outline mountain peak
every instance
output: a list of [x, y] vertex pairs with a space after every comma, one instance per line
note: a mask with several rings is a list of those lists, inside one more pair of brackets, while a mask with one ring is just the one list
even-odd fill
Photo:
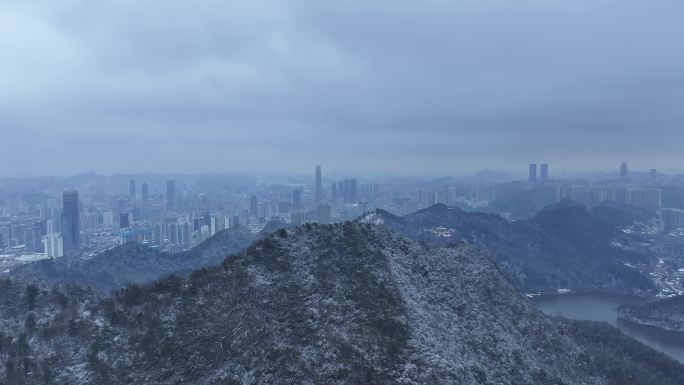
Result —
[[434, 212], [437, 213], [447, 211], [449, 211], [464, 212], [464, 211], [458, 208], [449, 206], [443, 203], [437, 203], [425, 209], [426, 210], [430, 212]]
[[[534, 307], [505, 278], [485, 254], [466, 243], [447, 248], [430, 248], [405, 238], [383, 226], [350, 222], [333, 225], [309, 224], [273, 233], [218, 266], [199, 269], [186, 279], [171, 276], [148, 285], [132, 285], [103, 300], [87, 294], [70, 295], [59, 317], [50, 318], [50, 333], [41, 331], [47, 324], [25, 321], [15, 316], [26, 301], [11, 301], [27, 289], [0, 284], [1, 325], [9, 325], [8, 333], [40, 333], [26, 345], [26, 356], [42, 364], [33, 370], [42, 377], [49, 375], [57, 383], [97, 384], [226, 383], [424, 384], [429, 383], [473, 385], [487, 383], [526, 385], [569, 383], [584, 385], [601, 383], [615, 371], [639, 384], [648, 379], [656, 383], [673, 384], [682, 379], [682, 366], [619, 334], [612, 334], [610, 326], [548, 318]], [[31, 302], [33, 320], [48, 319], [60, 297], [60, 291], [46, 291], [41, 300]], [[608, 343], [596, 336], [608, 336]]]

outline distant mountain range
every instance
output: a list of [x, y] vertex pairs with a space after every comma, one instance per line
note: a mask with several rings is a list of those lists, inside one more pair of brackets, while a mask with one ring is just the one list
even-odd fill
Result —
[[[7, 384], [457, 384], [545, 385], [558, 384], [647, 385], [674, 385], [684, 383], [684, 367], [668, 357], [645, 346], [605, 324], [551, 318], [538, 311], [482, 252], [464, 243], [436, 249], [405, 238], [381, 226], [349, 222], [342, 225], [308, 225], [275, 232], [218, 265], [197, 270], [186, 279], [170, 276], [147, 285], [132, 285], [102, 299], [77, 286], [45, 287], [0, 279], [0, 335], [2, 339], [0, 381]], [[438, 207], [417, 215], [415, 220], [441, 212], [446, 218], [448, 208]]]
[[[400, 217], [379, 210], [360, 220], [364, 222], [382, 223], [408, 238], [441, 246], [463, 241], [476, 245], [486, 251], [521, 290], [529, 292], [552, 292], [560, 290], [650, 293], [654, 288], [649, 278], [642, 275], [634, 266], [647, 265], [649, 257], [614, 247], [611, 243], [618, 229], [645, 218], [641, 210], [625, 207], [598, 206], [590, 209], [570, 201], [564, 201], [559, 204], [548, 206], [529, 219], [511, 222], [493, 214], [468, 212], [441, 204]], [[67, 258], [48, 259], [21, 266], [10, 273], [13, 277], [39, 280], [48, 283], [74, 283], [91, 287], [103, 293], [123, 287], [130, 283], [146, 283], [172, 273], [186, 275], [199, 268], [216, 265], [229, 255], [236, 254], [256, 240], [268, 234], [290, 226], [284, 222], [276, 221], [267, 224], [262, 233], [254, 235], [243, 226], [223, 231], [191, 250], [177, 254], [162, 253], [134, 243], [119, 246], [87, 260], [73, 261]], [[441, 226], [454, 232], [447, 237], [435, 230]]]
[[[382, 223], [410, 238], [438, 245], [446, 245], [459, 241], [464, 241], [477, 245], [490, 254], [507, 275], [524, 291], [535, 292], [550, 292], [562, 289], [582, 291], [633, 292], [649, 293], [655, 288], [649, 278], [641, 274], [632, 266], [649, 263], [646, 256], [616, 248], [610, 244], [619, 228], [642, 218], [640, 210], [634, 212], [607, 206], [588, 208], [568, 200], [545, 208], [529, 219], [510, 222], [494, 214], [468, 212], [441, 204], [400, 217], [381, 210], [367, 216], [364, 221], [374, 223]], [[441, 227], [452, 231], [449, 237], [435, 230]]]

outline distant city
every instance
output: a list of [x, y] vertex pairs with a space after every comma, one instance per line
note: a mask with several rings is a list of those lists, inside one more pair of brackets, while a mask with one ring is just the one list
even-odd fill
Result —
[[[467, 210], [497, 213], [510, 221], [519, 219], [516, 197], [525, 197], [540, 208], [544, 205], [568, 199], [590, 206], [608, 203], [628, 205], [656, 212], [659, 219], [654, 225], [663, 233], [670, 233], [684, 226], [684, 212], [681, 207], [669, 207], [664, 203], [663, 192], [674, 186], [684, 186], [684, 175], [666, 176], [653, 169], [632, 174], [625, 162], [618, 167], [617, 178], [602, 181], [564, 180], [554, 178], [549, 163], [533, 163], [529, 165], [527, 180], [506, 180], [505, 176], [484, 172], [470, 178], [442, 178], [433, 180], [416, 178], [378, 178], [374, 180], [326, 177], [322, 165], [315, 166], [309, 180], [269, 181], [242, 180], [226, 181], [210, 177], [180, 180], [159, 180], [160, 176], [138, 177], [122, 183], [120, 178], [82, 176], [73, 186], [61, 190], [58, 181], [41, 181], [19, 193], [7, 186], [0, 185], [0, 239], [0, 262], [5, 270], [13, 265], [38, 259], [65, 256], [91, 256], [121, 244], [135, 241], [163, 251], [178, 252], [192, 248], [223, 229], [244, 225], [255, 233], [262, 230], [270, 220], [296, 225], [309, 222], [327, 224], [355, 219], [368, 211], [380, 209], [399, 215], [440, 203]], [[506, 209], [507, 198], [510, 202], [511, 210]]]

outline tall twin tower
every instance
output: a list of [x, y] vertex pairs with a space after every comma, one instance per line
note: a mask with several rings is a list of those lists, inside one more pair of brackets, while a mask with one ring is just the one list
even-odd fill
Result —
[[[537, 176], [537, 164], [532, 162], [529, 166], [529, 182], [536, 182], [538, 181]], [[548, 164], [546, 163], [542, 163], [541, 165], [540, 180], [543, 181], [547, 181], [548, 179]]]

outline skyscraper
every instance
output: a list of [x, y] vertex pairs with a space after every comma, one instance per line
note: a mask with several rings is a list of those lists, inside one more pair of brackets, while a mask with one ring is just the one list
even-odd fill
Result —
[[166, 182], [166, 207], [167, 211], [173, 211], [175, 208], [175, 180], [170, 180]]
[[629, 173], [627, 164], [624, 162], [623, 162], [620, 167], [620, 180], [623, 181], [627, 181], [629, 178]]
[[258, 205], [257, 196], [253, 194], [250, 198], [249, 213], [250, 217], [256, 217], [258, 213]]
[[119, 222], [119, 228], [121, 229], [125, 229], [130, 227], [130, 216], [128, 212], [121, 212], [119, 216], [120, 217]]
[[534, 163], [530, 164], [529, 165], [529, 177], [528, 181], [531, 182], [536, 182], [537, 180], [537, 165]]
[[61, 257], [64, 255], [63, 242], [62, 236], [59, 234], [49, 234], [43, 237], [44, 251], [45, 257], [51, 258], [52, 257]]
[[136, 181], [132, 179], [129, 182], [129, 195], [131, 198], [135, 198], [136, 196]]
[[63, 208], [60, 220], [60, 225], [63, 241], [64, 254], [70, 254], [79, 249], [80, 247], [80, 225], [79, 202], [78, 191], [68, 189], [63, 192]]
[[547, 181], [548, 179], [548, 164], [546, 163], [542, 163], [541, 166], [540, 175], [540, 179], [543, 181]]
[[331, 187], [331, 199], [334, 203], [337, 199], [337, 195], [338, 197], [337, 190], [337, 184], [336, 182], [332, 182]]
[[317, 164], [315, 172], [315, 196], [316, 202], [321, 202], [322, 198], [322, 181], [321, 166]]
[[293, 191], [292, 196], [292, 201], [293, 209], [297, 210], [301, 209], [301, 190], [298, 189]]
[[355, 203], [357, 199], [357, 183], [356, 179], [348, 179], [344, 180], [343, 187], [343, 191], [344, 199], [345, 203]]
[[649, 174], [649, 178], [652, 180], [656, 180], [657, 178], [657, 169], [650, 169]]
[[142, 203], [145, 204], [149, 201], [149, 188], [147, 183], [145, 182], [143, 182], [141, 186], [141, 195]]

